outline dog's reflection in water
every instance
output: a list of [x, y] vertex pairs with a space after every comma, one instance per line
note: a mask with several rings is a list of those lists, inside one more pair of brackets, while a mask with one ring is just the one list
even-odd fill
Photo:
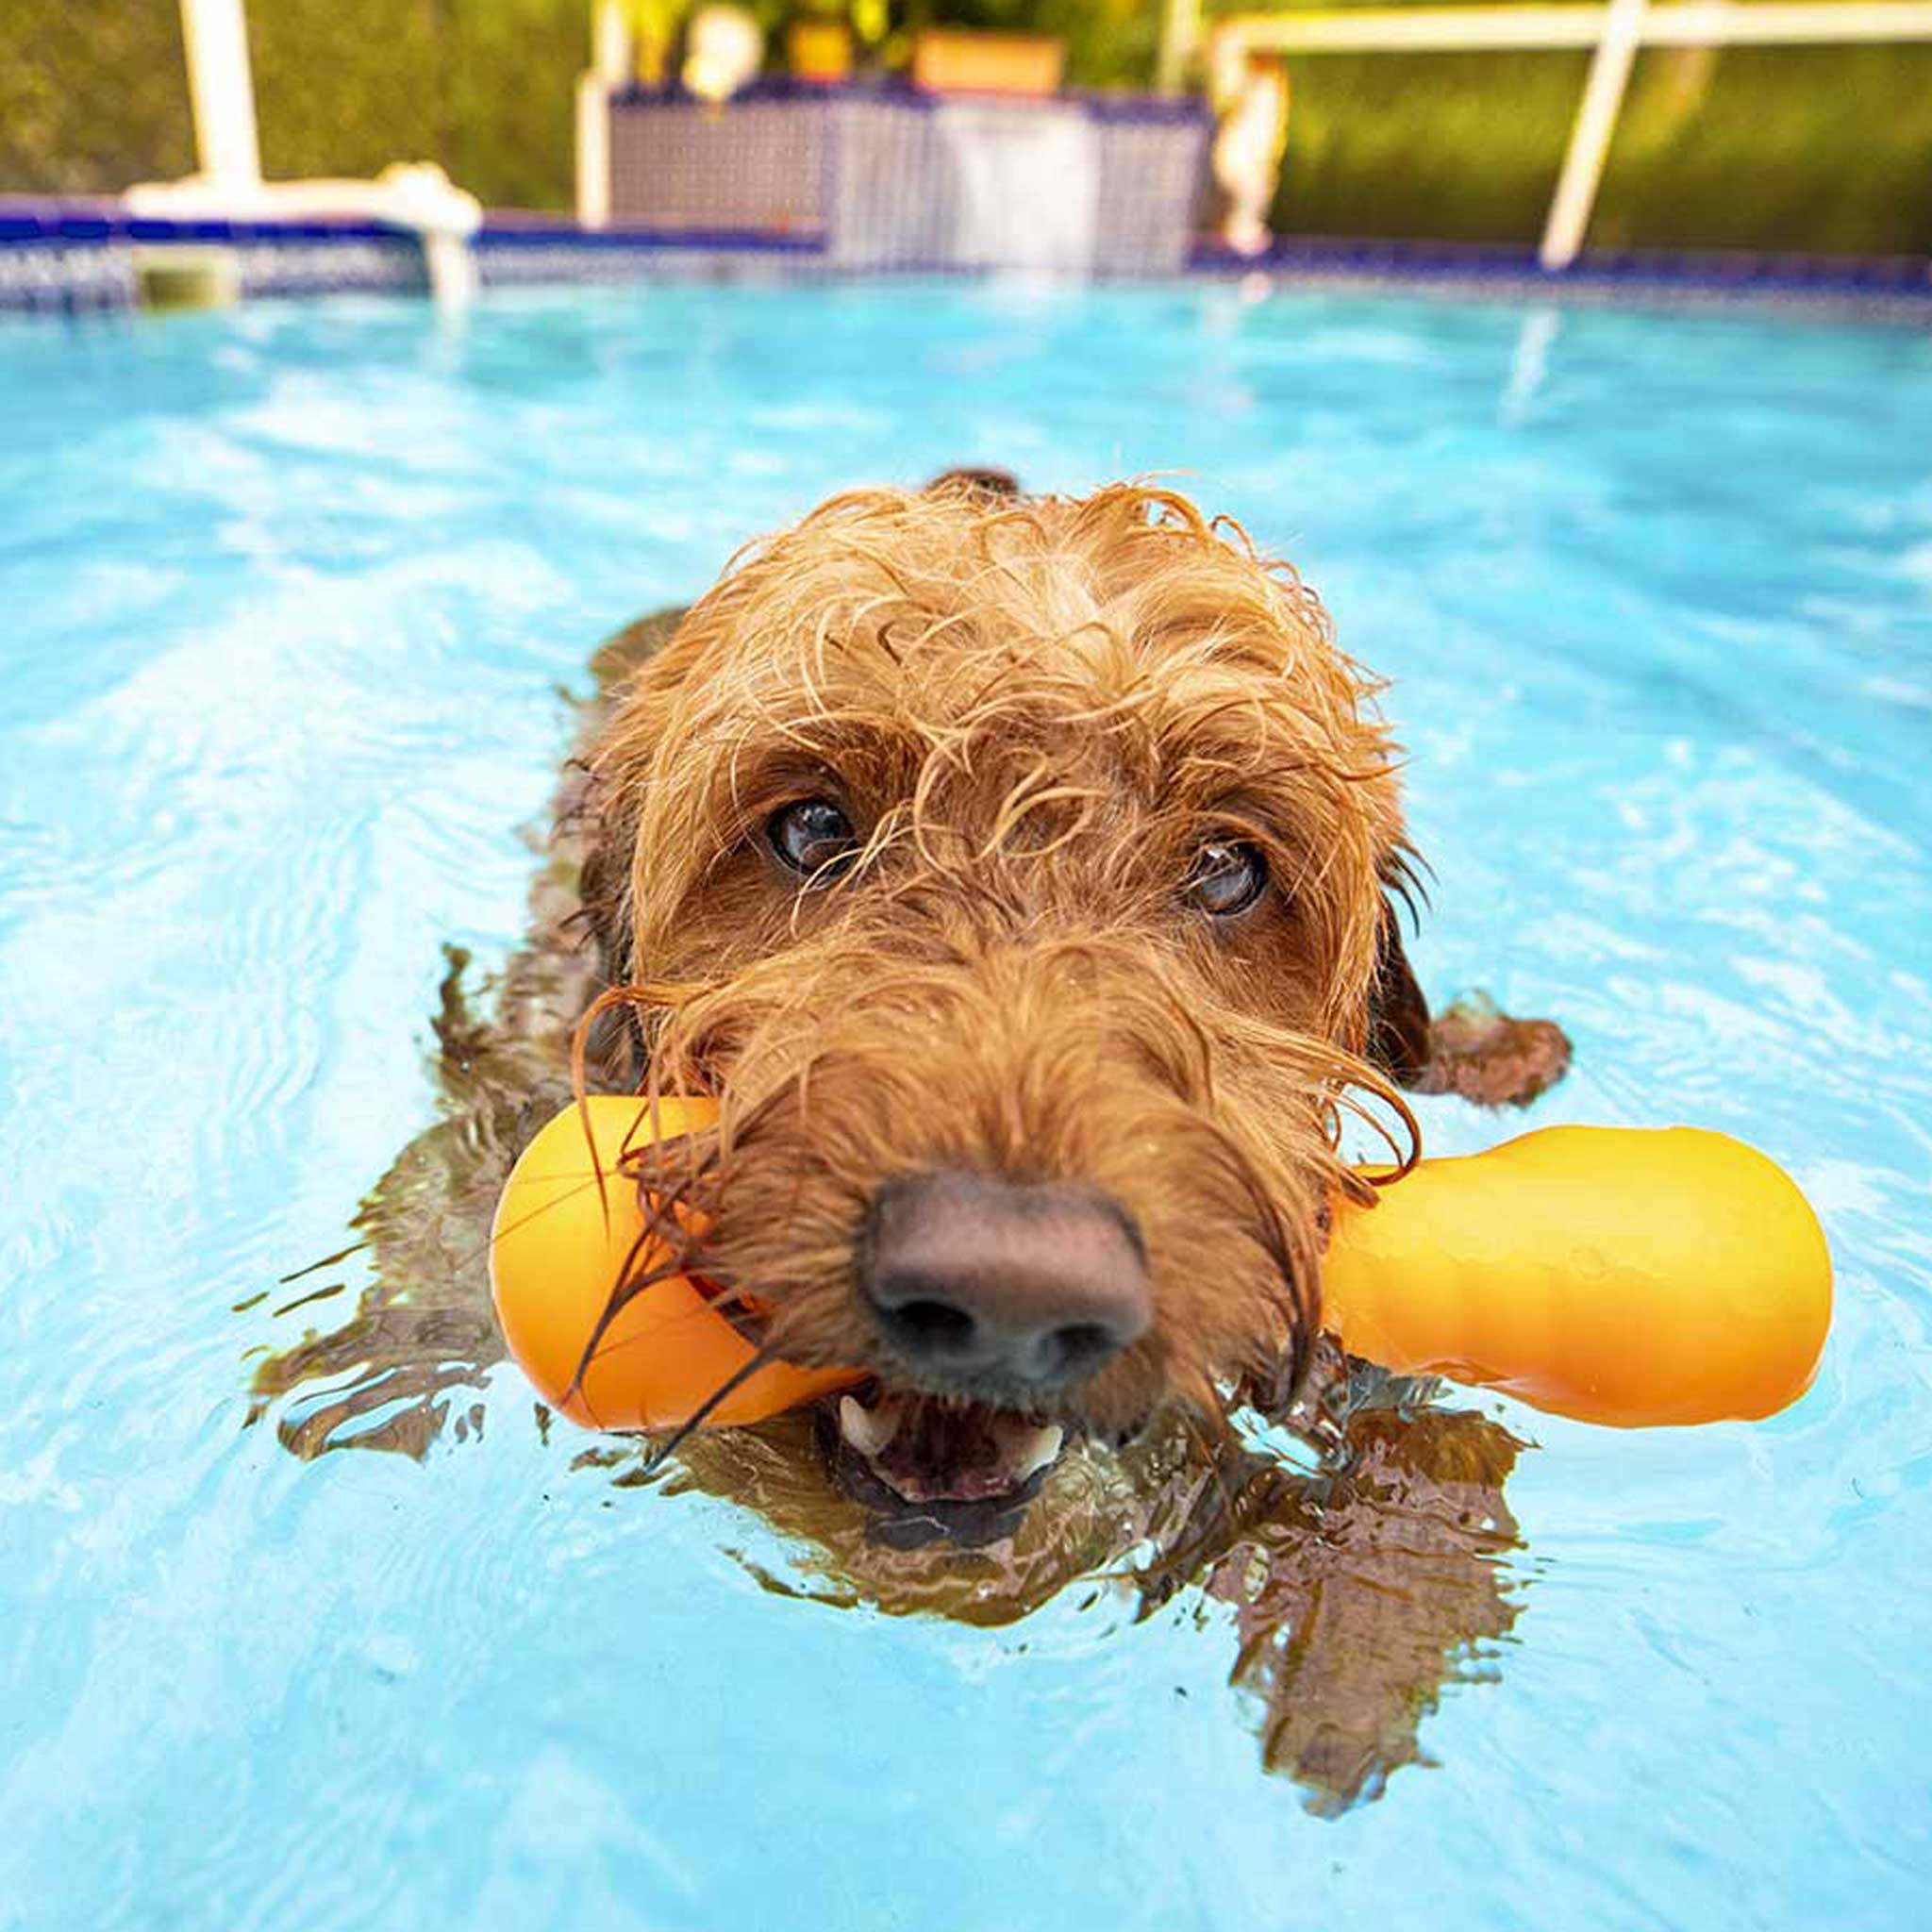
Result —
[[[757, 1511], [798, 1554], [784, 1576], [753, 1570], [774, 1593], [994, 1626], [1011, 1624], [1066, 1591], [1103, 1596], [1141, 1616], [1194, 1604], [1207, 1640], [1227, 1643], [1225, 1605], [1234, 1624], [1231, 1677], [1248, 1693], [1267, 1768], [1295, 1781], [1311, 1809], [1333, 1812], [1377, 1794], [1391, 1773], [1419, 1757], [1418, 1730], [1447, 1684], [1491, 1673], [1517, 1614], [1516, 1530], [1502, 1493], [1521, 1444], [1491, 1419], [1429, 1404], [1426, 1391], [1323, 1353], [1314, 1380], [1326, 1393], [1307, 1455], [1287, 1458], [1169, 1417], [1119, 1453], [1075, 1444], [1017, 1500], [910, 1506], [882, 1492], [841, 1439], [828, 1404], [779, 1417], [755, 1429], [692, 1435], [658, 1473], [648, 1474], [651, 1444], [584, 1435], [577, 1458], [624, 1490], [698, 1488]], [[493, 1020], [475, 1019], [453, 963], [436, 1026], [444, 1119], [407, 1148], [358, 1215], [357, 1266], [372, 1275], [349, 1322], [290, 1345], [257, 1365], [256, 1414], [305, 1458], [345, 1448], [425, 1456], [481, 1430], [480, 1379], [504, 1355], [489, 1301], [486, 1239], [495, 1199], [517, 1148], [568, 1096], [564, 1020], [579, 992], [560, 956], [534, 951], [513, 962]], [[288, 1288], [289, 1323], [308, 1323], [335, 1304], [326, 1291], [346, 1270], [321, 1266]], [[539, 1407], [538, 1423], [556, 1441], [578, 1432]], [[540, 908], [565, 903], [552, 876], [539, 894]]]

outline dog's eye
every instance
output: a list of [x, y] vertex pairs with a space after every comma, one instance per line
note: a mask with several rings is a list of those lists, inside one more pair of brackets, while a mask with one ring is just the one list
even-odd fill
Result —
[[846, 812], [827, 799], [810, 798], [793, 802], [775, 812], [766, 826], [766, 836], [774, 853], [787, 867], [804, 876], [829, 882], [851, 859], [858, 851], [858, 838]]
[[1246, 910], [1257, 901], [1268, 885], [1268, 866], [1260, 850], [1249, 842], [1216, 839], [1202, 845], [1182, 891], [1186, 903], [1215, 917], [1229, 917]]

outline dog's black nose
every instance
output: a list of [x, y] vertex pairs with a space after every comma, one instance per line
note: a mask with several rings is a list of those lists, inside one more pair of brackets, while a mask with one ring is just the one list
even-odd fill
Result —
[[1134, 1219], [1108, 1195], [1064, 1183], [1022, 1183], [976, 1173], [949, 1171], [892, 1178], [876, 1191], [857, 1247], [858, 1291], [890, 1343], [910, 1365], [967, 1381], [1053, 1390], [1081, 1381], [1147, 1332], [1154, 1314], [1144, 1250]]

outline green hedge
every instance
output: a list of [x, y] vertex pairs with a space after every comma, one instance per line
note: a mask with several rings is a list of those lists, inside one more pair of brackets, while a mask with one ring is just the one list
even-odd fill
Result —
[[249, 22], [264, 171], [273, 176], [370, 174], [394, 159], [433, 158], [487, 205], [566, 208], [574, 202], [574, 87], [590, 53], [587, 0], [255, 0]]
[[[1927, 47], [1657, 49], [1641, 56], [1626, 96], [1590, 232], [1591, 245], [1932, 254], [1932, 48]], [[1273, 221], [1280, 232], [1530, 242], [1540, 235], [1587, 70], [1586, 54], [1557, 52], [1396, 56], [1311, 56], [1292, 58], [1290, 142]]]
[[175, 176], [193, 167], [193, 141], [175, 0], [0, 0], [0, 192], [84, 193], [117, 190], [136, 180]]
[[[589, 58], [587, 0], [252, 0], [248, 30], [263, 164], [269, 175], [368, 175], [396, 159], [433, 158], [489, 205], [568, 208], [573, 199], [575, 80]], [[0, 192], [109, 192], [140, 180], [181, 175], [195, 165], [176, 0], [4, 0], [6, 41], [0, 55]]]
[[[1720, 247], [1932, 254], [1932, 48], [1657, 50], [1639, 59], [1590, 236], [1600, 246]], [[264, 164], [270, 175], [367, 174], [396, 158], [434, 158], [489, 205], [567, 208], [573, 200], [573, 87], [588, 54], [588, 0], [252, 0], [249, 22]], [[1530, 242], [1540, 231], [1586, 69], [1582, 54], [1296, 57], [1289, 151], [1274, 218], [1280, 231]], [[0, 59], [0, 192], [102, 192], [190, 170], [193, 158], [175, 0], [3, 0], [8, 42]], [[894, 0], [895, 35], [924, 22], [1041, 30], [1068, 39], [1070, 79], [1081, 86], [1146, 86], [1153, 70], [1162, 0]]]
[[1504, 57], [1474, 53], [1443, 56], [1327, 56], [1291, 58], [1290, 136], [1273, 222], [1278, 232], [1501, 242], [1535, 236], [1554, 184], [1589, 57], [1566, 53]]
[[1932, 45], [1656, 50], [1641, 57], [1606, 173], [1591, 239], [1597, 246], [1743, 247], [1932, 256]]

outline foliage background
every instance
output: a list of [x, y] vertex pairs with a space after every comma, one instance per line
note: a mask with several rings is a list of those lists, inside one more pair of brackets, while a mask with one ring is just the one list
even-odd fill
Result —
[[[1590, 237], [1596, 246], [1724, 247], [1932, 255], [1932, 47], [1654, 50], [1639, 59]], [[588, 57], [588, 0], [252, 0], [249, 22], [264, 164], [271, 175], [368, 174], [394, 158], [434, 158], [490, 205], [567, 209], [572, 203], [573, 86]], [[1539, 233], [1585, 71], [1582, 54], [1297, 58], [1289, 151], [1274, 222], [1279, 231], [1526, 242]], [[0, 192], [90, 192], [188, 172], [193, 158], [175, 0], [0, 0]], [[1146, 87], [1152, 72], [1162, 0], [893, 0], [893, 44], [925, 22], [1049, 31], [1067, 38], [1070, 79], [1079, 86]], [[762, 0], [760, 11], [775, 19], [786, 0]]]
[[[247, 15], [263, 166], [269, 175], [370, 175], [394, 159], [435, 159], [488, 205], [565, 208], [573, 203], [574, 84], [589, 55], [589, 0], [252, 0]], [[176, 0], [0, 0], [0, 192], [100, 192], [191, 171], [194, 156]]]

